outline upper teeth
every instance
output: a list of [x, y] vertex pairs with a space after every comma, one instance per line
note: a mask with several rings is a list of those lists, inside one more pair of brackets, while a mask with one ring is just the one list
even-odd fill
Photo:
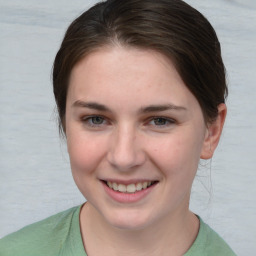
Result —
[[120, 184], [113, 182], [107, 181], [107, 185], [114, 190], [117, 191], [125, 193], [133, 193], [140, 190], [145, 189], [153, 183], [150, 181], [147, 182], [147, 181], [139, 183], [126, 185], [122, 184]]

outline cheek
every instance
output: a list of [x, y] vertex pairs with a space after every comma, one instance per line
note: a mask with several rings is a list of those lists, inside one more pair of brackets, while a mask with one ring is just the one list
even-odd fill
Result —
[[104, 154], [104, 144], [101, 138], [95, 138], [94, 140], [90, 139], [90, 135], [81, 134], [77, 132], [77, 133], [70, 134], [69, 138], [67, 135], [67, 143], [71, 166], [72, 171], [74, 176], [85, 176], [91, 173], [95, 170], [97, 166], [100, 162]]
[[[152, 145], [152, 159], [158, 167], [164, 174], [166, 176], [194, 177], [197, 170], [198, 164], [200, 158], [201, 146], [202, 142], [201, 139], [193, 134], [195, 136], [186, 136], [186, 133], [181, 133], [174, 136], [170, 135], [170, 137], [165, 139], [159, 143]], [[196, 136], [199, 139], [195, 139]]]

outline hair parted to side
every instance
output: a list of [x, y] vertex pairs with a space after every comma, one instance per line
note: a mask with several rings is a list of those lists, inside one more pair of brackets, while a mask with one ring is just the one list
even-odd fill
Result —
[[213, 28], [206, 18], [199, 12], [186, 3], [180, 0], [109, 0], [98, 3], [73, 21], [67, 30], [60, 48], [56, 56], [53, 67], [53, 88], [59, 116], [59, 123], [60, 131], [65, 131], [65, 119], [66, 101], [69, 83], [69, 78], [73, 68], [82, 58], [101, 47], [118, 44], [127, 47], [134, 47], [144, 49], [149, 49], [157, 51], [168, 57], [174, 64], [179, 74], [187, 87], [197, 99], [201, 107], [206, 123], [209, 123], [215, 120], [218, 114], [218, 105], [225, 102], [225, 98], [227, 95], [227, 89], [225, 73], [225, 68], [222, 60], [220, 44]]

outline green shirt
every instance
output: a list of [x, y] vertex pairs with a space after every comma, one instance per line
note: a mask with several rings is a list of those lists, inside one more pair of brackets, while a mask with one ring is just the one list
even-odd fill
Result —
[[[70, 255], [79, 256], [86, 256], [80, 231], [79, 216], [81, 206], [78, 206], [57, 214], [39, 222], [30, 225], [24, 228], [1, 239], [0, 240], [0, 255], [4, 256], [72, 256]], [[235, 255], [230, 248], [218, 234], [214, 232], [211, 228], [200, 219], [200, 227], [198, 235], [192, 246], [184, 256], [201, 256], [199, 255], [208, 256], [235, 256]]]

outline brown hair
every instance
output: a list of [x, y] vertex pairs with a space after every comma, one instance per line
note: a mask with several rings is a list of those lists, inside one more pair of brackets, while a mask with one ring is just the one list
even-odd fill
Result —
[[73, 68], [77, 62], [93, 51], [103, 46], [117, 43], [126, 46], [155, 50], [170, 58], [184, 82], [189, 89], [197, 99], [201, 107], [206, 123], [214, 121], [218, 114], [218, 105], [225, 102], [225, 98], [227, 94], [227, 88], [225, 74], [225, 68], [221, 56], [221, 48], [216, 34], [213, 28], [206, 18], [199, 12], [181, 0], [108, 0], [97, 4], [85, 12], [71, 23], [64, 37], [63, 41], [54, 61], [53, 72], [53, 86], [55, 98], [59, 115], [59, 121], [60, 131], [64, 128], [63, 123], [65, 116], [66, 100], [69, 82], [69, 78]]

